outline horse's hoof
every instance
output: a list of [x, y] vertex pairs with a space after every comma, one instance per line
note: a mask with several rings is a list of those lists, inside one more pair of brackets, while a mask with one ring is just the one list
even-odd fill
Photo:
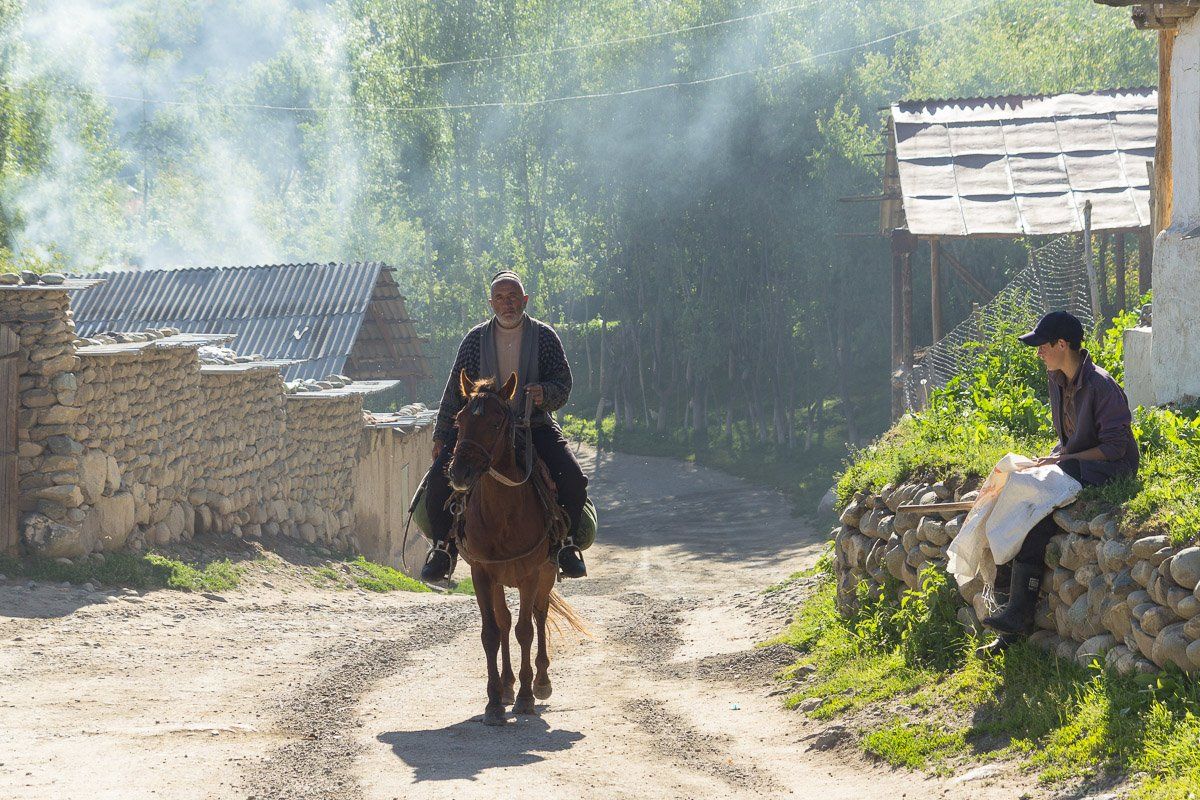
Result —
[[533, 693], [536, 698], [540, 700], [546, 700], [550, 698], [552, 694], [552, 686], [550, 680], [548, 679], [543, 683], [535, 683], [533, 686]]
[[537, 715], [533, 698], [529, 697], [519, 697], [513, 706], [513, 713], [521, 715]]
[[515, 691], [514, 687], [508, 687], [502, 691], [501, 703], [506, 706], [512, 705], [515, 701]]
[[506, 717], [503, 707], [496, 707], [488, 706], [485, 710], [483, 718], [484, 725], [495, 726], [502, 726], [506, 724]]

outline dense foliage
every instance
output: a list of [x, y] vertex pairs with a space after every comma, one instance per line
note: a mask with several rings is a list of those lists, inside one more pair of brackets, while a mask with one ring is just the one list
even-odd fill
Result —
[[[816, 433], [861, 442], [887, 424], [888, 258], [880, 240], [840, 237], [877, 228], [875, 206], [836, 202], [841, 195], [878, 193], [881, 109], [898, 98], [1093, 89], [1155, 81], [1154, 36], [1134, 31], [1123, 14], [1074, 0], [849, 0], [766, 4], [753, 0], [582, 3], [575, 0], [334, 0], [327, 2], [136, 0], [8, 0], [0, 4], [0, 241], [18, 253], [56, 246], [77, 270], [130, 262], [159, 265], [374, 259], [396, 264], [412, 310], [428, 334], [439, 380], [464, 329], [485, 316], [485, 279], [500, 266], [526, 274], [537, 314], [561, 324], [579, 378], [578, 409], [594, 417], [601, 398], [620, 426], [689, 434], [703, 443], [711, 425], [733, 438], [803, 450]], [[971, 245], [971, 267], [994, 289], [1025, 257], [1016, 245]], [[953, 287], [947, 320], [961, 318], [970, 298]], [[917, 304], [918, 345], [928, 336], [928, 310]], [[421, 389], [426, 402], [438, 396], [437, 380]]]

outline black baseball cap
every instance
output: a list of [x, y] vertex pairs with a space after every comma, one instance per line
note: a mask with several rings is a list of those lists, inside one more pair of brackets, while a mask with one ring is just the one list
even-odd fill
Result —
[[1018, 337], [1022, 343], [1031, 346], [1037, 346], [1049, 342], [1053, 342], [1061, 339], [1077, 345], [1082, 343], [1084, 332], [1082, 324], [1078, 318], [1066, 311], [1053, 311], [1043, 316], [1032, 331]]

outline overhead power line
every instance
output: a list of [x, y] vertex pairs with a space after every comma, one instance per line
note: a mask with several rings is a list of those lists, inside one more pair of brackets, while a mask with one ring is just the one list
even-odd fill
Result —
[[742, 16], [668, 30], [559, 47], [493, 56], [425, 63], [410, 64], [395, 68], [394, 71], [405, 71], [435, 69], [444, 67], [493, 63], [530, 57], [557, 54], [639, 42], [735, 24], [761, 18], [814, 8], [823, 0], [811, 0], [810, 2], [795, 4]]
[[[768, 64], [697, 79], [673, 81], [625, 89], [527, 100], [506, 100], [411, 106], [367, 106], [371, 111], [405, 113], [534, 107], [561, 103], [623, 97], [668, 89], [706, 85], [739, 77], [771, 73], [830, 57], [868, 48], [940, 26], [1009, 0], [978, 0], [962, 10], [926, 23], [901, 30], [868, 41], [817, 53], [777, 64]], [[319, 107], [212, 101], [173, 100], [93, 91], [74, 87], [58, 87], [62, 93], [112, 100], [173, 107], [256, 110], [290, 112], [345, 112], [356, 110], [359, 106], [341, 105]], [[8, 88], [15, 90], [41, 91], [53, 94], [49, 89], [24, 85]]]

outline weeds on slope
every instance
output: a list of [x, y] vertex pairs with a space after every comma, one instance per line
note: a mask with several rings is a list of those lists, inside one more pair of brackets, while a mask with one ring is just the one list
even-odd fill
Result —
[[200, 564], [192, 564], [155, 553], [139, 554], [122, 552], [107, 554], [102, 560], [94, 559], [64, 562], [42, 557], [22, 559], [0, 556], [0, 572], [11, 577], [22, 577], [36, 580], [80, 584], [87, 583], [143, 589], [167, 588], [196, 592], [220, 592], [236, 587], [239, 583], [243, 568], [226, 559]]
[[[433, 591], [429, 586], [389, 566], [369, 561], [360, 555], [334, 564], [327, 564], [316, 569], [310, 574], [310, 582], [318, 588], [358, 588], [368, 591], [382, 593], [395, 591], [428, 592]], [[469, 578], [454, 583], [449, 593], [474, 595], [473, 584]]]
[[[953, 588], [945, 575], [927, 569], [919, 591], [904, 593], [898, 603], [879, 597], [860, 596], [860, 611], [851, 618], [841, 618], [834, 606], [835, 588], [830, 578], [798, 612], [790, 628], [776, 640], [797, 648], [803, 655], [782, 677], [799, 682], [787, 704], [805, 708], [817, 719], [853, 716], [865, 726], [862, 749], [892, 765], [943, 773], [968, 760], [1020, 760], [1047, 784], [1134, 775], [1133, 800], [1193, 800], [1200, 795], [1200, 683], [1178, 672], [1122, 677], [1102, 669], [1097, 662], [1086, 669], [1021, 643], [996, 660], [982, 661], [973, 654], [978, 642], [954, 620]], [[854, 714], [869, 707], [871, 714]]]

